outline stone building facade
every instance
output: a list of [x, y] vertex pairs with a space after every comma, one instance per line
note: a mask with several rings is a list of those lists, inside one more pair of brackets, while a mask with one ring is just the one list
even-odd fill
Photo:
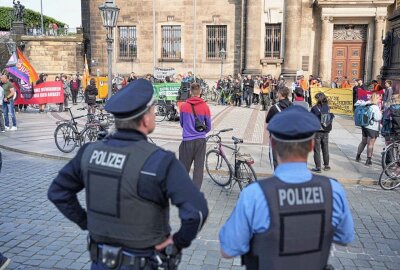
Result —
[[77, 35], [65, 36], [18, 36], [16, 42], [21, 41], [25, 44], [24, 53], [38, 73], [46, 73], [50, 75], [54, 75], [62, 73], [67, 74], [75, 74], [78, 72], [82, 73], [84, 66], [84, 43], [83, 34], [75, 34]]
[[[379, 75], [383, 63], [382, 56], [383, 47], [382, 36], [387, 27], [387, 18], [394, 10], [394, 0], [265, 0], [155, 0], [129, 1], [115, 0], [116, 5], [121, 9], [117, 27], [114, 32], [113, 71], [122, 74], [128, 74], [133, 71], [140, 75], [153, 72], [153, 67], [174, 68], [178, 74], [192, 71], [206, 78], [218, 78], [222, 72], [225, 75], [238, 73], [271, 74], [276, 77], [282, 74], [290, 78], [300, 73], [307, 75], [319, 75], [326, 83], [336, 76], [341, 77], [372, 79]], [[86, 50], [90, 63], [92, 74], [107, 74], [106, 31], [103, 26], [98, 8], [105, 0], [82, 0], [82, 13], [84, 32], [87, 43]], [[220, 53], [223, 48], [227, 55], [221, 60]]]

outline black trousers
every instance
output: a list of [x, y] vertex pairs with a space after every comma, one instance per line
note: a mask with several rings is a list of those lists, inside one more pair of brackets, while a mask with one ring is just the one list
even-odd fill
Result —
[[189, 174], [192, 163], [194, 163], [193, 180], [195, 186], [200, 190], [202, 184], [203, 178], [206, 149], [206, 139], [196, 139], [189, 141], [182, 141], [179, 147], [179, 159], [182, 163]]
[[76, 105], [77, 101], [78, 90], [73, 90], [71, 91], [72, 95], [72, 101], [74, 105], [75, 103]]
[[321, 168], [321, 148], [322, 150], [322, 154], [324, 165], [324, 166], [328, 166], [329, 164], [329, 132], [317, 132], [315, 135], [314, 156], [314, 160], [316, 168]]

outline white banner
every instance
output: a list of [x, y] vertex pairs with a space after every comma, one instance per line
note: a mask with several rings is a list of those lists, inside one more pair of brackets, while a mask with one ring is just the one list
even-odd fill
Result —
[[165, 80], [165, 77], [169, 76], [170, 77], [174, 76], [175, 74], [175, 69], [173, 68], [161, 68], [155, 67], [154, 70], [154, 77], [161, 80]]

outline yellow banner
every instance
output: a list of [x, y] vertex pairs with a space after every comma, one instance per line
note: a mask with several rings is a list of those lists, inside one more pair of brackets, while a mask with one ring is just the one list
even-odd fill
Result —
[[321, 92], [325, 94], [328, 100], [328, 104], [330, 107], [332, 113], [336, 114], [353, 115], [353, 93], [352, 89], [340, 88], [313, 87], [311, 89], [312, 103], [313, 107], [316, 103], [315, 95]]

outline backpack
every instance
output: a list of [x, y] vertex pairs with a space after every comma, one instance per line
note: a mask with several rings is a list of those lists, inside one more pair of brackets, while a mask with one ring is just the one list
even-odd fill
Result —
[[372, 105], [370, 104], [366, 104], [368, 105], [360, 105], [355, 108], [354, 117], [355, 125], [357, 126], [364, 127], [368, 126], [372, 124], [373, 114], [370, 106]]
[[316, 107], [320, 113], [320, 117], [321, 129], [323, 131], [331, 131], [332, 129], [332, 125], [334, 117], [335, 117], [333, 113], [330, 113], [330, 108], [327, 113], [322, 113], [319, 107], [317, 105]]
[[389, 107], [390, 113], [390, 123], [391, 131], [395, 133], [400, 133], [400, 105], [398, 104], [394, 104], [396, 105], [392, 105]]

